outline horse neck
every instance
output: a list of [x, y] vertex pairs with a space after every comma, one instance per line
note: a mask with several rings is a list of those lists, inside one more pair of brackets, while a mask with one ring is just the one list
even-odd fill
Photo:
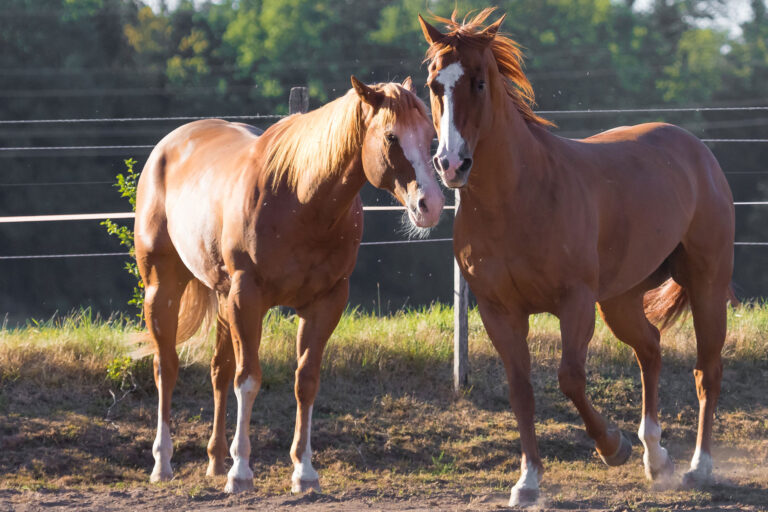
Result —
[[362, 165], [362, 148], [360, 147], [345, 160], [343, 166], [343, 171], [318, 183], [312, 194], [307, 201], [302, 201], [312, 209], [313, 213], [323, 218], [334, 220], [346, 214], [350, 209], [363, 186], [367, 182]]
[[[309, 208], [313, 215], [333, 221], [347, 213], [367, 180], [362, 166], [362, 144], [347, 152], [339, 162], [338, 170], [314, 181], [310, 190], [298, 190], [299, 200]], [[361, 120], [362, 125], [358, 127], [362, 132], [361, 140], [364, 140], [366, 127], [365, 122]]]
[[[345, 213], [349, 208], [362, 187], [366, 181], [362, 165], [362, 144], [367, 128], [366, 115], [353, 118], [348, 126], [341, 127], [342, 130], [359, 133], [359, 143], [346, 148], [336, 162], [335, 168], [328, 172], [313, 176], [308, 176], [298, 184], [296, 193], [300, 202], [308, 206], [314, 214], [326, 217], [336, 217]], [[338, 109], [337, 105], [329, 104], [313, 112], [315, 116], [333, 115], [333, 109]], [[341, 97], [338, 101], [344, 101], [347, 109], [365, 108], [358, 105], [359, 99]]]
[[530, 125], [519, 111], [513, 100], [508, 96], [499, 81], [497, 90], [491, 92], [494, 101], [493, 118], [480, 138], [474, 153], [475, 162], [467, 186], [462, 189], [462, 200], [483, 204], [489, 208], [498, 208], [503, 204], [507, 206], [523, 207], [527, 204], [533, 190], [539, 189], [550, 181], [544, 144], [545, 130], [535, 125]]

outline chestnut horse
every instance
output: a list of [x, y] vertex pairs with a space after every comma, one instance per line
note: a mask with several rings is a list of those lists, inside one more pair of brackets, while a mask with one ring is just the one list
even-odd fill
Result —
[[440, 136], [434, 163], [446, 186], [460, 189], [460, 205], [454, 228], [454, 252], [463, 273], [475, 295], [484, 325], [506, 368], [512, 409], [517, 417], [522, 449], [521, 477], [512, 489], [510, 505], [531, 503], [537, 498], [543, 469], [534, 432], [534, 400], [530, 379], [530, 357], [526, 340], [531, 313], [550, 312], [561, 320], [562, 353], [558, 376], [561, 389], [575, 404], [601, 457], [609, 466], [625, 463], [632, 447], [620, 430], [597, 412], [585, 394], [585, 360], [595, 321], [595, 303], [615, 336], [633, 348], [642, 371], [643, 409], [638, 435], [643, 444], [645, 475], [652, 480], [669, 478], [675, 466], [660, 442], [661, 431], [657, 413], [660, 364], [660, 333], [649, 319], [665, 327], [690, 303], [697, 341], [697, 358], [694, 373], [700, 408], [696, 449], [683, 482], [694, 485], [709, 481], [712, 469], [711, 448], [713, 414], [720, 389], [727, 308], [733, 264], [734, 210], [730, 188], [714, 156], [702, 142], [678, 127], [660, 123], [615, 128], [583, 140], [564, 139], [546, 131], [550, 123], [533, 113], [533, 90], [521, 69], [522, 56], [515, 42], [497, 32], [504, 17], [486, 27], [482, 25], [494, 9], [485, 9], [469, 20], [437, 18], [450, 29], [444, 34], [419, 18], [427, 42], [433, 122]]
[[213, 432], [208, 445], [208, 475], [224, 475], [226, 399], [232, 378], [237, 399], [237, 426], [230, 452], [234, 460], [224, 491], [232, 493], [253, 488], [248, 431], [252, 407], [262, 381], [258, 351], [264, 314], [276, 304], [295, 308], [299, 317], [295, 390], [297, 405], [295, 432], [290, 454], [295, 469], [291, 480], [294, 493], [319, 486], [318, 475], [311, 463], [310, 435], [312, 407], [317, 391], [323, 350], [347, 303], [350, 276], [356, 260], [364, 223], [359, 191], [366, 181], [389, 192], [406, 207], [411, 223], [420, 228], [436, 225], [445, 202], [430, 163], [430, 145], [434, 131], [423, 104], [413, 92], [411, 81], [366, 86], [352, 77], [353, 89], [340, 98], [312, 112], [290, 116], [262, 132], [248, 125], [217, 120], [204, 120], [186, 124], [167, 135], [152, 151], [138, 183], [135, 229], [136, 258], [145, 287], [145, 318], [154, 346], [154, 374], [159, 397], [157, 435], [152, 449], [155, 460], [151, 481], [171, 479], [170, 401], [178, 371], [177, 343], [189, 338], [200, 326], [207, 312], [217, 311], [216, 347], [210, 368], [215, 402]]

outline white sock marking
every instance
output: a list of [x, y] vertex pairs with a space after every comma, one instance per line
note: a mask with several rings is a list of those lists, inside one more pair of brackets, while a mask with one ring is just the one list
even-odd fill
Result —
[[690, 467], [690, 471], [704, 475], [708, 475], [711, 474], [713, 466], [711, 455], [707, 453], [701, 452], [700, 448], [697, 446], [691, 461]]
[[519, 505], [517, 492], [524, 490], [538, 490], [541, 477], [538, 470], [530, 461], [526, 461], [526, 465], [522, 469], [520, 478], [511, 490], [509, 505], [513, 507]]
[[155, 460], [155, 464], [152, 473], [152, 478], [169, 478], [172, 474], [172, 470], [170, 462], [172, 454], [173, 448], [169, 425], [162, 421], [162, 416], [160, 406], [158, 406], [158, 421], [156, 438], [153, 444], [152, 452]]
[[312, 453], [310, 440], [311, 436], [312, 406], [310, 406], [308, 416], [306, 443], [300, 462], [294, 464], [294, 471], [292, 475], [292, 482], [297, 483], [300, 481], [312, 481], [319, 480], [319, 475], [313, 467], [311, 461]]
[[249, 464], [249, 458], [251, 449], [249, 437], [249, 432], [250, 414], [253, 402], [258, 391], [258, 386], [254, 379], [250, 376], [239, 386], [235, 385], [235, 391], [238, 407], [236, 432], [230, 450], [233, 461], [233, 465], [228, 474], [228, 477], [240, 480], [244, 480], [253, 479], [253, 474]]
[[638, 432], [639, 437], [644, 446], [644, 452], [643, 459], [646, 477], [652, 481], [652, 471], [656, 471], [660, 469], [667, 463], [668, 457], [667, 450], [660, 445], [661, 433], [661, 428], [648, 414], [641, 422]]

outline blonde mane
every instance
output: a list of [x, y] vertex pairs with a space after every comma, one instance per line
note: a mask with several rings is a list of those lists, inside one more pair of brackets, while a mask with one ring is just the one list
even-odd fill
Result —
[[[292, 191], [311, 189], [319, 182], [341, 173], [353, 153], [361, 148], [367, 124], [373, 121], [364, 119], [362, 100], [352, 88], [343, 96], [313, 111], [303, 114], [292, 115], [273, 126], [276, 133], [267, 153], [265, 173], [272, 178], [273, 191], [284, 181]], [[397, 83], [387, 83], [370, 86], [375, 90], [383, 92], [385, 96], [375, 115], [376, 122], [386, 126], [394, 125], [400, 115], [411, 108], [416, 108], [427, 119], [426, 108], [419, 98]]]
[[535, 95], [532, 87], [523, 70], [524, 55], [518, 44], [507, 36], [500, 33], [493, 35], [486, 33], [483, 24], [488, 17], [495, 11], [497, 7], [490, 7], [482, 10], [470, 18], [473, 13], [469, 12], [460, 23], [457, 19], [457, 10], [453, 11], [450, 19], [437, 16], [434, 17], [436, 21], [447, 25], [449, 32], [439, 41], [431, 45], [426, 54], [426, 60], [432, 60], [438, 56], [450, 52], [461, 44], [477, 48], [485, 47], [489, 44], [499, 70], [504, 79], [505, 90], [516, 106], [518, 110], [528, 122], [546, 126], [555, 126], [552, 122], [541, 117], [534, 113]]
[[272, 187], [275, 191], [284, 179], [291, 190], [297, 190], [300, 183], [310, 179], [319, 179], [341, 171], [341, 167], [352, 151], [361, 146], [364, 132], [363, 114], [361, 101], [353, 90], [343, 96], [313, 111], [288, 117], [273, 126], [276, 134], [268, 150], [265, 171], [272, 179]]

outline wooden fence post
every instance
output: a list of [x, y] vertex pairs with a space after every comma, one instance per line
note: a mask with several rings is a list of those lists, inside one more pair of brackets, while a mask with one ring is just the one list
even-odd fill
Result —
[[[454, 260], [454, 391], [459, 394], [468, 384], [468, 375], [469, 371], [468, 356], [468, 285], [461, 273], [458, 263]], [[458, 188], [455, 192], [455, 205], [454, 216], [458, 211], [460, 200], [460, 194]]]
[[289, 114], [304, 113], [308, 111], [309, 96], [307, 87], [294, 87], [290, 89], [289, 102]]

